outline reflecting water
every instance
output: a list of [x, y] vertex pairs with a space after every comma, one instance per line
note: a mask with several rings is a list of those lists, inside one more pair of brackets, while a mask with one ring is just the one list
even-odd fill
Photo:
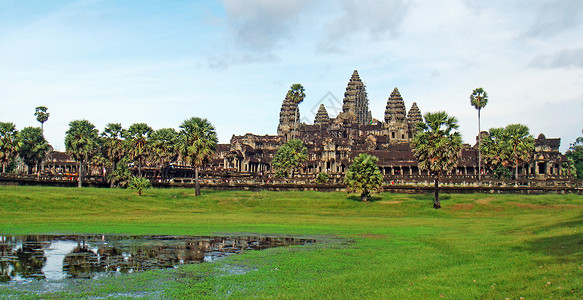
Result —
[[34, 235], [32, 236], [0, 236], [0, 282], [13, 282], [45, 279], [50, 281], [68, 278], [92, 278], [108, 274], [125, 273], [162, 268], [171, 268], [179, 265], [213, 260], [228, 255], [236, 254], [246, 250], [259, 250], [274, 247], [311, 243], [315, 240], [265, 237], [196, 237], [162, 236], [63, 236]]

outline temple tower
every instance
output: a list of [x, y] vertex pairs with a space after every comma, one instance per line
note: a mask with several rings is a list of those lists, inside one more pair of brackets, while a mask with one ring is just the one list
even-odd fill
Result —
[[314, 124], [315, 125], [329, 125], [330, 121], [330, 119], [324, 104], [320, 104], [319, 110], [318, 111], [315, 117]]
[[300, 117], [298, 103], [292, 99], [291, 91], [288, 91], [282, 105], [280, 112], [279, 124], [277, 130], [278, 135], [285, 136], [288, 141], [291, 138], [293, 131], [297, 129]]
[[364, 83], [361, 80], [356, 69], [354, 71], [347, 86], [343, 101], [343, 112], [344, 116], [350, 116], [355, 123], [364, 125], [365, 124], [370, 124], [372, 119], [368, 106], [368, 99]]
[[411, 138], [409, 130], [409, 125], [407, 121], [406, 114], [406, 110], [405, 105], [403, 99], [400, 94], [399, 90], [395, 87], [389, 98], [387, 102], [385, 113], [385, 125], [389, 138], [393, 141], [407, 141]]
[[416, 124], [420, 122], [423, 122], [423, 118], [421, 112], [418, 107], [416, 103], [417, 102], [413, 102], [412, 106], [409, 111], [407, 117], [408, 122], [409, 126], [409, 131], [410, 131], [412, 136], [413, 136], [417, 129], [416, 128]]

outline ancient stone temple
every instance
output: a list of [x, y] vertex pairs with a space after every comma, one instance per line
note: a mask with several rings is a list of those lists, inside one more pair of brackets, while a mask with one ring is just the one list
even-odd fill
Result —
[[[308, 156], [300, 176], [311, 178], [321, 171], [327, 173], [339, 183], [355, 157], [361, 153], [368, 153], [379, 158], [378, 165], [386, 178], [415, 178], [419, 179], [428, 178], [429, 174], [425, 171], [419, 169], [410, 144], [418, 123], [423, 121], [422, 113], [415, 101], [407, 112], [403, 97], [397, 87], [388, 96], [383, 122], [373, 119], [368, 107], [369, 102], [364, 84], [355, 69], [347, 85], [343, 101], [342, 111], [335, 117], [329, 116], [324, 104], [320, 105], [313, 124], [299, 123], [299, 104], [294, 102], [288, 92], [282, 104], [276, 135], [261, 135], [247, 134], [243, 136], [233, 136], [229, 144], [219, 145], [216, 156], [212, 163], [213, 168], [233, 171], [237, 174], [254, 174], [262, 176], [273, 176], [271, 162], [278, 148], [291, 138], [302, 139], [308, 150]], [[560, 177], [560, 170], [564, 157], [559, 152], [560, 139], [547, 139], [542, 135], [535, 140], [536, 147], [533, 159], [518, 169], [522, 178], [555, 179]], [[478, 167], [477, 145], [464, 144], [457, 168], [451, 175], [461, 179], [477, 177]]]

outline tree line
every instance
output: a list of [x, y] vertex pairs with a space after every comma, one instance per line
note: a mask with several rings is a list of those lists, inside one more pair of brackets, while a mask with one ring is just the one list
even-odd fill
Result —
[[[200, 195], [200, 186], [198, 176], [199, 169], [215, 153], [218, 140], [215, 128], [206, 118], [193, 117], [182, 122], [179, 127], [179, 131], [172, 128], [153, 129], [145, 123], [134, 123], [126, 129], [119, 123], [110, 123], [105, 126], [104, 130], [100, 133], [94, 124], [86, 120], [75, 120], [70, 122], [65, 137], [65, 145], [66, 151], [78, 164], [78, 187], [82, 186], [87, 165], [98, 166], [105, 169], [105, 175], [111, 186], [128, 185], [133, 177], [129, 166], [133, 165], [137, 170], [137, 178], [143, 177], [142, 168], [146, 166], [157, 168], [160, 175], [164, 180], [168, 179], [168, 171], [170, 164], [179, 160], [193, 167], [195, 171], [196, 195]], [[18, 156], [27, 167], [28, 173], [32, 173], [34, 169], [40, 171], [40, 166], [51, 148], [43, 134], [42, 124], [49, 118], [45, 106], [35, 112], [42, 128], [34, 127], [26, 127], [19, 131], [12, 122], [0, 122], [0, 161], [2, 165], [2, 171], [6, 172], [9, 167], [13, 167]], [[144, 180], [134, 179], [137, 183]]]

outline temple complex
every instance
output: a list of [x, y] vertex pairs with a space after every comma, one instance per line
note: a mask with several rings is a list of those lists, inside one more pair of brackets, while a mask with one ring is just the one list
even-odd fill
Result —
[[[422, 113], [416, 102], [412, 103], [408, 112], [403, 97], [396, 86], [388, 97], [384, 114], [384, 123], [373, 118], [368, 106], [369, 101], [365, 86], [355, 69], [349, 80], [344, 94], [342, 110], [336, 117], [329, 116], [324, 103], [320, 105], [313, 124], [299, 123], [299, 106], [292, 99], [289, 92], [285, 95], [281, 108], [277, 135], [261, 135], [247, 134], [243, 136], [232, 136], [230, 144], [220, 145], [213, 164], [216, 168], [222, 162], [223, 169], [241, 173], [246, 173], [264, 176], [272, 175], [271, 162], [278, 148], [290, 139], [295, 138], [302, 140], [307, 147], [308, 156], [300, 176], [313, 177], [320, 172], [328, 173], [334, 178], [341, 178], [355, 157], [362, 153], [368, 153], [379, 158], [378, 164], [386, 178], [406, 178], [425, 177], [429, 175], [426, 171], [419, 169], [410, 144], [416, 130], [416, 124], [423, 121]], [[533, 159], [519, 168], [519, 175], [525, 178], [544, 179], [558, 178], [564, 158], [559, 151], [560, 139], [547, 139], [541, 134], [535, 141], [536, 147]], [[478, 176], [478, 160], [477, 145], [463, 144], [460, 161], [452, 176], [472, 178]]]

